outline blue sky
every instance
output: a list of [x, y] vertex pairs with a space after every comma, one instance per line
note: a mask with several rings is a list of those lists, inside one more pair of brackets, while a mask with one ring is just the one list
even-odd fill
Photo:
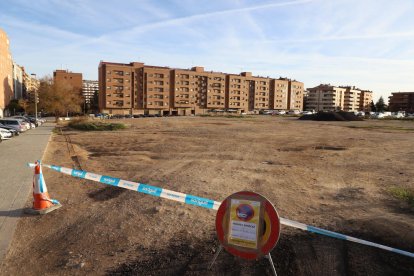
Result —
[[84, 79], [97, 79], [97, 69], [100, 60], [119, 62], [141, 61], [153, 65], [187, 68], [197, 65], [203, 66], [208, 70], [236, 73], [243, 71], [251, 71], [256, 75], [276, 77], [283, 76], [303, 81], [306, 87], [312, 87], [322, 83], [330, 83], [336, 85], [354, 85], [361, 88], [373, 90], [375, 99], [381, 95], [387, 98], [391, 91], [414, 91], [414, 0], [263, 0], [224, 0], [220, 1], [206, 0], [147, 1], [129, 0], [118, 1], [110, 0], [1, 0], [0, 5], [0, 26], [9, 34], [12, 56], [16, 62], [39, 76], [51, 75], [53, 70], [62, 68], [84, 73]]

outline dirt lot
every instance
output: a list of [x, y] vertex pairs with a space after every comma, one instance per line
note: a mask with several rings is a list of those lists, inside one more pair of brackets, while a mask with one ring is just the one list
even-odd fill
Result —
[[[179, 117], [130, 119], [121, 121], [131, 125], [129, 129], [113, 132], [96, 132], [64, 131], [65, 135], [55, 134], [46, 154], [45, 163], [73, 167], [79, 162], [83, 170], [141, 182], [220, 201], [233, 192], [250, 189], [262, 194], [272, 201], [282, 217], [414, 252], [414, 207], [390, 194], [392, 187], [414, 189], [414, 122], [389, 121], [339, 122], [317, 122], [267, 116], [246, 118]], [[11, 248], [0, 270], [0, 275], [81, 275], [85, 274], [136, 275], [262, 275], [271, 273], [266, 259], [250, 262], [237, 259], [223, 252], [210, 272], [206, 269], [218, 245], [214, 229], [215, 211], [187, 205], [89, 181], [76, 179], [44, 168], [44, 175], [51, 196], [61, 201], [64, 207], [44, 216], [26, 216], [20, 219]], [[385, 251], [309, 233], [283, 226], [279, 245], [271, 252], [279, 275], [414, 275], [414, 259]], [[73, 148], [66, 143], [72, 141]]]

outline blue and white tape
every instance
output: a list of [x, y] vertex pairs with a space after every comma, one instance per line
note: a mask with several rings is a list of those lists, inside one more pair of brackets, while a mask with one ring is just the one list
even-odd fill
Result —
[[[147, 194], [158, 197], [164, 198], [183, 203], [203, 207], [209, 209], [218, 210], [221, 203], [213, 200], [173, 191], [150, 185], [125, 180], [108, 176], [58, 166], [42, 164], [44, 166], [53, 170], [79, 178], [86, 179], [102, 183], [108, 185], [119, 187]], [[369, 246], [378, 248], [414, 258], [414, 253], [386, 246], [349, 236], [335, 232], [312, 226], [284, 218], [280, 218], [281, 224], [303, 230], [327, 236], [334, 238], [353, 242]], [[33, 167], [36, 165], [29, 162], [28, 167]]]
[[[158, 187], [131, 181], [124, 180], [119, 178], [115, 178], [110, 176], [101, 175], [84, 171], [73, 169], [52, 165], [42, 164], [42, 166], [49, 168], [55, 171], [63, 173], [75, 177], [94, 181], [109, 185], [123, 188], [143, 193], [150, 195], [180, 202], [205, 208], [210, 209], [218, 210], [221, 203], [213, 200], [204, 198], [182, 193], [169, 190]], [[34, 167], [35, 165], [29, 162], [28, 167]]]

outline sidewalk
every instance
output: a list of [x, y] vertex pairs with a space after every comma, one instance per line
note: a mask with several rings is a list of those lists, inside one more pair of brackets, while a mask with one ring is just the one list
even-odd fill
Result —
[[19, 218], [22, 213], [25, 204], [32, 189], [33, 170], [26, 167], [26, 163], [35, 161], [42, 158], [51, 134], [51, 132], [55, 125], [54, 123], [46, 123], [40, 127], [28, 131], [10, 140], [0, 143], [0, 236], [0, 261], [1, 263], [7, 251], [12, 238]]

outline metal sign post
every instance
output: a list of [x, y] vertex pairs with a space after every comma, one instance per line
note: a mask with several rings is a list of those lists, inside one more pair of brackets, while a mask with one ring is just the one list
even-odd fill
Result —
[[265, 256], [268, 259], [274, 275], [276, 275], [276, 271], [271, 257], [270, 252], [277, 244], [280, 234], [280, 219], [276, 210], [271, 202], [261, 195], [257, 193], [246, 191], [242, 191], [233, 194], [226, 198], [221, 204], [218, 210], [216, 218], [216, 230], [220, 245], [209, 267], [211, 268], [223, 248], [231, 254], [237, 257], [248, 260], [256, 260]]

